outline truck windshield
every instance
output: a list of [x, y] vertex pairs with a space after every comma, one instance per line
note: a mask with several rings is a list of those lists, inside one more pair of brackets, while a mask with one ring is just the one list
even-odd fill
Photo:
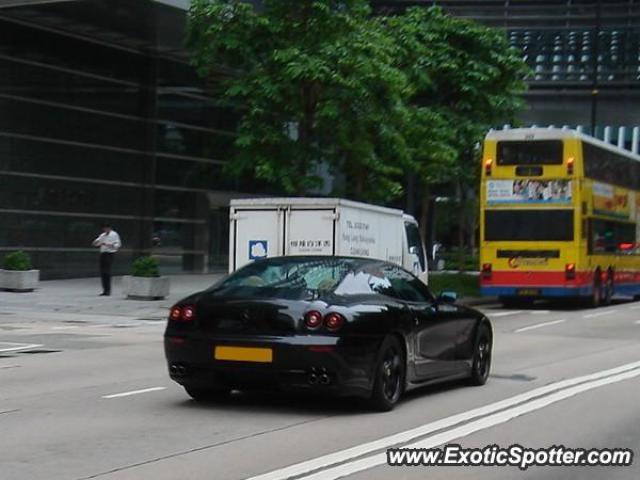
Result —
[[486, 241], [572, 241], [574, 237], [574, 224], [573, 217], [575, 212], [571, 209], [553, 210], [549, 209], [541, 210], [527, 210], [520, 209], [516, 210], [485, 210], [484, 236]]
[[418, 256], [420, 264], [421, 271], [425, 271], [425, 257], [421, 238], [420, 233], [416, 225], [409, 222], [405, 222], [405, 228], [406, 232], [409, 251], [413, 249], [414, 253]]

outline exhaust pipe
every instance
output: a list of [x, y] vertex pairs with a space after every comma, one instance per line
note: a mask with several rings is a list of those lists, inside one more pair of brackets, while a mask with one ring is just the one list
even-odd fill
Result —
[[330, 378], [328, 374], [324, 373], [320, 376], [320, 383], [323, 385], [328, 385], [330, 382]]
[[186, 375], [187, 371], [186, 367], [181, 365], [175, 364], [174, 364], [169, 367], [170, 373], [171, 375], [180, 377]]
[[315, 373], [311, 373], [308, 377], [308, 383], [311, 385], [316, 385], [318, 382], [318, 377]]

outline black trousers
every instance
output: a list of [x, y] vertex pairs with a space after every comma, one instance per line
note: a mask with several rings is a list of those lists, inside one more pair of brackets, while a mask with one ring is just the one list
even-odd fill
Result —
[[100, 270], [103, 292], [105, 294], [111, 294], [111, 273], [114, 255], [114, 253], [110, 253], [102, 252], [99, 258]]

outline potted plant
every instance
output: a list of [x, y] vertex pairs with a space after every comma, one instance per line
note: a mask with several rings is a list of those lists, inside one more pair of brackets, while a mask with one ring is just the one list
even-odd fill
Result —
[[39, 270], [33, 269], [31, 259], [29, 255], [22, 251], [16, 251], [5, 256], [3, 262], [3, 270], [0, 271], [0, 288], [3, 290], [17, 292], [29, 292], [37, 288], [39, 280]]
[[148, 256], [143, 256], [136, 259], [132, 265], [132, 275], [123, 277], [125, 293], [128, 299], [149, 300], [158, 300], [163, 299], [169, 295], [170, 285], [169, 277], [160, 276], [158, 261], [154, 257]]

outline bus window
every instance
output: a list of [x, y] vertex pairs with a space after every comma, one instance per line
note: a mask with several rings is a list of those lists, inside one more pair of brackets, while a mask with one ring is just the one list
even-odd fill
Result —
[[635, 224], [616, 221], [610, 221], [595, 219], [590, 219], [589, 254], [596, 254], [610, 253], [631, 254], [637, 253], [636, 236], [636, 228]]
[[485, 210], [485, 241], [572, 241], [574, 237], [574, 221], [573, 217], [574, 211], [569, 209], [555, 210]]
[[563, 163], [563, 144], [561, 140], [549, 140], [545, 141], [500, 141], [497, 145], [497, 165], [559, 165]]

